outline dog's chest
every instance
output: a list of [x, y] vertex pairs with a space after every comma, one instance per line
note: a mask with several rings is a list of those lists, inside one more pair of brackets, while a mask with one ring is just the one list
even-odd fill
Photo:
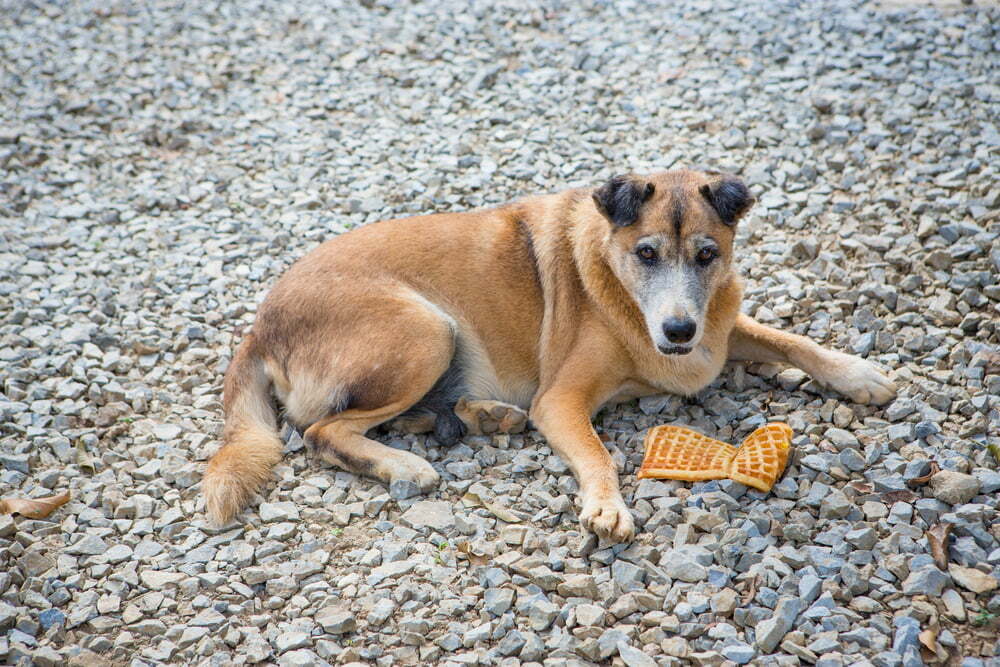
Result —
[[696, 393], [713, 381], [718, 375], [725, 363], [725, 352], [711, 349], [704, 346], [699, 346], [689, 354], [681, 356], [650, 356], [638, 365], [639, 380], [653, 389], [646, 393], [673, 393], [687, 395]]

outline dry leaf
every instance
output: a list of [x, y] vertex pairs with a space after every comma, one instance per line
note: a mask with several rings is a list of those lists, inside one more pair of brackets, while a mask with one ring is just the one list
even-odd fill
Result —
[[947, 661], [948, 657], [947, 651], [937, 642], [938, 632], [937, 628], [932, 627], [921, 632], [918, 636], [918, 640], [922, 645], [921, 652], [925, 662], [938, 663], [943, 663]]
[[93, 457], [88, 453], [82, 440], [77, 440], [76, 453], [77, 464], [81, 469], [83, 471], [88, 471], [91, 473], [96, 473], [96, 468]]
[[858, 481], [850, 482], [851, 489], [852, 488], [861, 494], [870, 494], [873, 492], [873, 488], [872, 484]]
[[511, 511], [495, 503], [491, 503], [483, 502], [482, 505], [495, 516], [502, 521], [509, 523], [519, 523], [523, 520]]
[[70, 495], [67, 490], [62, 493], [54, 496], [32, 499], [9, 498], [0, 501], [0, 514], [12, 514], [16, 513], [32, 519], [43, 519], [47, 517], [58, 508], [70, 500]]
[[470, 564], [475, 566], [488, 564], [489, 558], [486, 554], [476, 552], [468, 541], [458, 542], [456, 546], [457, 551], [465, 555]]
[[918, 638], [921, 644], [932, 651], [934, 651], [934, 646], [936, 642], [938, 633], [933, 629], [925, 629], [919, 634]]
[[930, 463], [930, 467], [929, 471], [926, 475], [914, 478], [906, 482], [908, 487], [915, 488], [928, 484], [931, 478], [941, 470], [936, 461], [932, 460]]
[[892, 504], [896, 502], [912, 503], [919, 497], [911, 491], [907, 490], [899, 490], [895, 491], [885, 492], [882, 496], [883, 500], [888, 504]]
[[933, 559], [937, 567], [943, 571], [947, 571], [948, 561], [948, 538], [952, 529], [952, 523], [937, 523], [926, 532], [926, 537], [928, 541]]
[[499, 519], [508, 523], [520, 523], [522, 518], [497, 503], [487, 502], [474, 493], [468, 492], [461, 498], [465, 503], [470, 506], [478, 505], [483, 507]]

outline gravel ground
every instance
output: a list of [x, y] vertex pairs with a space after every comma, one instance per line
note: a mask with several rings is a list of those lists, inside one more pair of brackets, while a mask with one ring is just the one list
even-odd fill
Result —
[[[910, 665], [963, 656], [963, 665], [999, 665], [1000, 473], [986, 446], [1000, 443], [1000, 359], [999, 10], [984, 3], [707, 1], [594, 3], [434, 2], [133, 3], [0, 1], [0, 496], [36, 497], [70, 489], [74, 499], [45, 521], [0, 514], [0, 662], [23, 665], [182, 664], [625, 664]], [[221, 379], [232, 349], [267, 289], [290, 262], [330, 235], [387, 216], [475, 207], [602, 180], [616, 172], [710, 165], [743, 174], [760, 201], [740, 230], [747, 311], [765, 321], [874, 360], [892, 371], [901, 395], [884, 409], [854, 405], [825, 392], [794, 369], [734, 365], [696, 398], [652, 397], [602, 412], [596, 425], [616, 461], [639, 531], [635, 544], [611, 546], [580, 533], [574, 480], [537, 433], [466, 440], [448, 450], [423, 437], [385, 434], [385, 442], [428, 456], [445, 480], [430, 496], [394, 500], [384, 486], [310, 461], [297, 434], [287, 430], [287, 456], [261, 501], [221, 532], [206, 526], [199, 489], [203, 463], [219, 444]], [[634, 479], [646, 427], [674, 421], [735, 442], [766, 419], [786, 419], [796, 431], [794, 460], [771, 496], [728, 482], [687, 485]], [[950, 541], [936, 563], [925, 531], [939, 523], [952, 525]]]

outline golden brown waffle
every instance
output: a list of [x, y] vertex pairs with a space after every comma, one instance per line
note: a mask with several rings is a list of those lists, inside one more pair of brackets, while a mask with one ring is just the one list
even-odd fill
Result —
[[758, 428], [745, 439], [739, 448], [703, 435], [685, 427], [666, 425], [650, 428], [645, 440], [645, 456], [637, 478], [664, 478], [688, 481], [699, 481], [729, 478], [762, 491], [769, 491], [782, 473], [787, 463], [792, 432], [787, 424], [775, 422]]
[[662, 425], [650, 429], [645, 440], [645, 456], [637, 477], [642, 478], [667, 478], [688, 481], [698, 481], [727, 478], [729, 465], [738, 450], [731, 445], [714, 439], [687, 428], [673, 425]]
[[729, 468], [729, 478], [738, 482], [765, 492], [769, 491], [784, 471], [789, 456], [792, 431], [786, 423], [773, 422], [758, 428], [749, 435], [740, 446]]

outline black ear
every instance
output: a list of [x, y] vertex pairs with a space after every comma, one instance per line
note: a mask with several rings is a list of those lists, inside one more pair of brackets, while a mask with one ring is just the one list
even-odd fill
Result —
[[614, 224], [621, 226], [631, 225], [638, 219], [639, 211], [641, 204], [650, 198], [656, 189], [652, 183], [642, 183], [627, 176], [616, 176], [595, 191], [592, 196], [598, 211]]
[[702, 195], [716, 211], [723, 222], [728, 225], [733, 225], [751, 208], [755, 201], [744, 183], [735, 177], [725, 176], [713, 183], [703, 185], [698, 189]]

